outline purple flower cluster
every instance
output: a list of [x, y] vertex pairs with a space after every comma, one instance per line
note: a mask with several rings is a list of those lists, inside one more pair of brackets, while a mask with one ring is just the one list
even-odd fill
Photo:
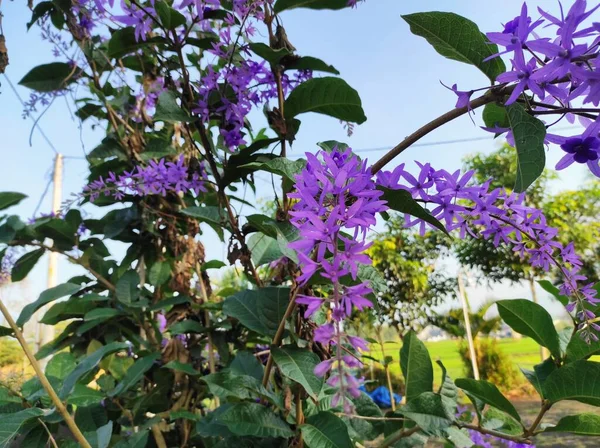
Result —
[[[573, 301], [566, 308], [571, 312], [578, 309], [577, 317], [582, 321], [585, 337], [596, 340], [597, 336], [589, 330], [600, 330], [600, 325], [588, 321], [596, 316], [584, 307], [584, 301], [594, 306], [600, 303], [592, 283], [586, 283], [587, 278], [579, 273], [582, 261], [575, 251], [572, 243], [564, 246], [556, 240], [558, 230], [547, 225], [546, 219], [542, 211], [524, 204], [525, 194], [508, 193], [505, 189], [498, 188], [491, 190], [489, 181], [481, 185], [473, 185], [470, 181], [474, 173], [470, 171], [463, 174], [459, 171], [452, 173], [445, 170], [436, 170], [429, 164], [418, 164], [420, 171], [416, 177], [405, 170], [405, 165], [401, 164], [392, 171], [378, 172], [377, 183], [384, 187], [409, 191], [414, 199], [429, 206], [431, 215], [443, 223], [448, 231], [458, 230], [462, 239], [467, 235], [493, 240], [493, 245], [507, 244], [522, 257], [526, 258], [532, 266], [548, 271], [557, 268], [565, 279], [560, 288], [561, 294], [571, 297]], [[407, 226], [419, 225], [422, 234], [430, 224], [420, 219], [406, 216]]]
[[347, 370], [357, 368], [361, 365], [356, 356], [344, 349], [345, 344], [361, 350], [368, 350], [368, 345], [363, 339], [346, 334], [343, 330], [342, 320], [351, 315], [354, 308], [361, 310], [372, 305], [367, 297], [372, 291], [367, 281], [351, 286], [342, 285], [342, 278], [349, 276], [352, 280], [356, 280], [360, 264], [370, 264], [370, 259], [364, 252], [370, 245], [366, 240], [366, 233], [376, 222], [375, 215], [387, 209], [385, 202], [379, 199], [382, 193], [377, 190], [366, 162], [353, 155], [351, 149], [343, 151], [335, 149], [330, 153], [321, 151], [315, 155], [307, 153], [308, 162], [306, 168], [296, 178], [296, 190], [288, 196], [297, 201], [291, 212], [291, 223], [300, 230], [301, 239], [289, 245], [297, 252], [302, 273], [296, 280], [302, 285], [306, 284], [313, 275], [320, 275], [332, 284], [331, 290], [326, 297], [310, 295], [298, 295], [296, 302], [307, 306], [304, 316], [309, 318], [324, 305], [332, 312], [330, 321], [315, 330], [314, 340], [325, 345], [335, 345], [335, 356], [318, 364], [314, 372], [321, 377], [330, 372], [328, 384], [339, 389], [334, 398], [333, 407], [342, 401], [345, 408], [350, 410], [351, 404], [345, 397], [346, 392], [356, 397], [360, 394], [358, 380]]
[[[581, 105], [592, 104], [597, 107], [600, 103], [600, 24], [589, 19], [600, 7], [597, 3], [588, 10], [586, 0], [575, 0], [565, 16], [561, 8], [561, 15], [556, 17], [538, 7], [539, 19], [533, 20], [524, 2], [520, 15], [505, 24], [503, 31], [487, 33], [488, 40], [501, 47], [501, 51], [487, 59], [506, 55], [510, 57], [511, 69], [497, 77], [496, 82], [513, 89], [507, 100], [506, 105], [519, 101], [531, 107], [534, 115], [554, 117], [546, 127], [550, 127], [565, 119], [572, 123], [577, 115], [586, 129], [582, 136], [562, 137], [548, 132], [546, 142], [558, 144], [566, 154], [556, 165], [556, 170], [562, 170], [575, 162], [587, 165], [595, 176], [600, 177], [600, 168], [598, 164], [600, 156], [599, 117], [597, 110], [583, 109]], [[460, 104], [464, 106], [474, 91], [459, 91], [453, 87], [454, 92], [458, 95]], [[484, 128], [495, 133], [508, 133], [508, 141], [514, 144], [510, 130], [506, 128]], [[553, 31], [548, 37], [537, 34], [549, 30]]]
[[8, 248], [5, 252], [1, 259], [0, 264], [0, 286], [10, 283], [11, 279], [11, 273], [16, 260], [14, 249]]
[[105, 179], [101, 177], [97, 180], [92, 182], [84, 188], [84, 195], [89, 196], [91, 201], [96, 200], [100, 195], [111, 196], [120, 200], [127, 194], [136, 195], [165, 195], [169, 192], [176, 193], [186, 193], [191, 191], [197, 194], [207, 191], [204, 185], [206, 175], [201, 166], [200, 172], [190, 172], [185, 163], [184, 155], [181, 155], [176, 162], [167, 162], [163, 159], [157, 161], [150, 161], [146, 167], [138, 166], [133, 170], [117, 176], [113, 171]]

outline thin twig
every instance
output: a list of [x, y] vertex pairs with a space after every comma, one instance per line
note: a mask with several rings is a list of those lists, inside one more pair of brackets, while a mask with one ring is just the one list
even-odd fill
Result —
[[379, 445], [379, 448], [387, 448], [393, 446], [397, 442], [402, 439], [408, 437], [417, 432], [421, 429], [418, 425], [414, 427], [409, 429], [403, 429], [385, 438], [381, 445]]
[[26, 356], [30, 362], [40, 382], [58, 411], [64, 419], [74, 437], [81, 446], [85, 448], [91, 448], [91, 446], [85, 438], [67, 409], [54, 390], [44, 373], [39, 363], [30, 349], [21, 331], [13, 319], [11, 315], [0, 298], [0, 311], [13, 331]]

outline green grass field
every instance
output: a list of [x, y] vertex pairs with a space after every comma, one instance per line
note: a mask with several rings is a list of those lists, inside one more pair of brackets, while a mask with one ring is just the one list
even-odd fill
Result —
[[[499, 346], [511, 359], [517, 368], [522, 367], [528, 369], [532, 369], [533, 365], [540, 362], [539, 346], [530, 338], [523, 338], [521, 339], [502, 339], [497, 341]], [[424, 342], [427, 348], [433, 361], [441, 360], [448, 371], [448, 374], [454, 379], [464, 377], [463, 365], [458, 352], [459, 340], [446, 340], [435, 342]], [[392, 357], [394, 361], [390, 367], [391, 372], [396, 375], [401, 375], [399, 363], [399, 351], [401, 346], [401, 342], [385, 343], [385, 355]], [[370, 355], [377, 359], [382, 359], [381, 348], [376, 344], [372, 344]], [[441, 380], [441, 370], [437, 368], [435, 374], [435, 383], [439, 384]]]

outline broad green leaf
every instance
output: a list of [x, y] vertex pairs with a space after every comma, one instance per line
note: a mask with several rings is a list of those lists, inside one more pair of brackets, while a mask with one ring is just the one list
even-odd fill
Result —
[[356, 90], [349, 86], [346, 82], [339, 78], [329, 77], [324, 77], [320, 78], [313, 78], [301, 84], [292, 91], [285, 102], [285, 118], [293, 118], [300, 114], [308, 112], [313, 112], [323, 114], [345, 121], [353, 122], [359, 124], [363, 123], [367, 119], [362, 108], [361, 100]]
[[46, 376], [51, 376], [61, 380], [65, 379], [68, 375], [75, 368], [77, 364], [77, 360], [73, 354], [66, 352], [62, 352], [54, 356], [48, 363], [46, 367], [45, 372]]
[[434, 432], [441, 429], [447, 428], [452, 422], [453, 414], [448, 415], [444, 404], [443, 404], [441, 396], [432, 392], [423, 392], [400, 409], [400, 413], [407, 418], [413, 421], [426, 432]]
[[227, 298], [223, 304], [223, 312], [224, 314], [237, 319], [247, 328], [260, 334], [268, 336], [274, 336], [279, 325], [283, 317], [289, 302], [289, 288], [268, 287], [255, 290], [245, 290]]
[[[354, 406], [354, 410], [353, 414], [364, 417], [370, 417], [375, 419], [369, 419], [346, 417], [341, 418], [349, 426], [351, 439], [368, 440], [374, 440], [384, 432], [385, 420], [377, 420], [383, 417], [382, 411], [366, 393], [362, 392], [360, 396], [350, 398]], [[327, 410], [332, 410], [330, 406]]]
[[124, 377], [116, 387], [108, 393], [108, 396], [113, 397], [126, 391], [133, 387], [142, 379], [144, 375], [154, 364], [160, 358], [161, 354], [159, 353], [152, 353], [136, 360], [132, 367], [128, 369]]
[[103, 358], [115, 352], [126, 349], [130, 346], [126, 343], [112, 342], [110, 344], [103, 346], [89, 355], [83, 358], [77, 366], [65, 379], [59, 394], [62, 399], [66, 398], [72, 391], [78, 381], [85, 375], [94, 369], [99, 365]]
[[239, 436], [272, 437], [281, 437], [288, 438], [295, 435], [288, 424], [266, 407], [257, 403], [239, 403], [233, 405], [219, 416], [218, 420], [226, 425], [231, 432]]
[[512, 329], [521, 334], [532, 338], [539, 344], [549, 349], [551, 353], [558, 360], [561, 356], [559, 337], [553, 323], [552, 317], [541, 305], [525, 299], [513, 299], [511, 300], [501, 300], [496, 302], [500, 316]]
[[206, 327], [205, 327], [197, 321], [189, 320], [190, 319], [178, 322], [168, 328], [168, 329], [172, 336], [181, 334], [194, 333], [203, 333], [207, 331]]
[[409, 25], [412, 33], [425, 38], [434, 48], [438, 53], [447, 58], [472, 65], [479, 69], [494, 83], [498, 75], [505, 72], [506, 68], [500, 57], [488, 61], [484, 61], [487, 57], [499, 52], [497, 46], [489, 42], [486, 36], [482, 33], [474, 22], [454, 13], [434, 11], [404, 15], [402, 17]]
[[78, 297], [74, 296], [67, 300], [53, 304], [40, 320], [40, 322], [49, 325], [55, 325], [63, 321], [82, 317], [87, 313], [96, 307], [96, 304], [91, 301], [82, 301], [82, 297]]
[[40, 424], [29, 431], [24, 438], [19, 441], [20, 443], [19, 448], [44, 448], [48, 446], [48, 442], [49, 438], [48, 433], [44, 427]]
[[519, 193], [524, 191], [540, 176], [544, 169], [545, 165], [545, 159], [544, 140], [546, 133], [546, 129], [543, 122], [527, 113], [525, 109], [518, 103], [514, 103], [507, 107], [508, 119], [513, 133], [518, 159], [517, 174], [517, 178], [514, 191]]
[[29, 408], [18, 412], [7, 414], [0, 414], [0, 448], [8, 448], [13, 439], [18, 435], [19, 431], [26, 422], [41, 416], [45, 413], [40, 408]]
[[115, 292], [117, 300], [125, 305], [130, 306], [139, 299], [139, 292], [140, 294], [138, 287], [140, 280], [139, 274], [134, 270], [129, 270], [121, 276], [117, 282]]
[[155, 9], [162, 24], [166, 29], [172, 30], [176, 28], [185, 24], [186, 20], [182, 14], [176, 10], [170, 7], [167, 3], [162, 1], [158, 1], [155, 5]]
[[0, 337], [9, 336], [10, 336], [13, 334], [13, 330], [12, 329], [8, 327], [0, 326]]
[[425, 392], [431, 392], [433, 389], [433, 367], [429, 353], [423, 342], [419, 340], [415, 332], [411, 330], [403, 339], [403, 343], [400, 352], [400, 365], [405, 381], [405, 388], [406, 402], [408, 403], [420, 395]]
[[346, 424], [338, 417], [330, 412], [318, 412], [320, 413], [307, 418], [305, 423], [300, 428], [305, 443], [308, 448], [351, 448], [354, 446], [349, 436]]
[[165, 42], [165, 39], [161, 37], [155, 37], [144, 40], [137, 40], [135, 36], [135, 29], [132, 27], [127, 27], [125, 28], [119, 29], [112, 33], [112, 35], [108, 43], [108, 48], [107, 55], [111, 58], [120, 58], [128, 54], [135, 52], [141, 48], [146, 47], [154, 43]]
[[564, 400], [573, 400], [588, 404], [595, 406], [600, 406], [600, 363], [589, 361], [579, 360], [561, 367], [550, 374], [543, 385], [544, 394], [547, 399], [553, 403]]
[[548, 280], [540, 280], [536, 282], [542, 287], [542, 288], [553, 296], [564, 306], [568, 305], [569, 301], [569, 298], [563, 295], [561, 295], [559, 289], [555, 286]]
[[405, 190], [394, 190], [383, 187], [379, 187], [380, 190], [384, 192], [380, 199], [387, 201], [389, 208], [396, 211], [407, 214], [420, 219], [428, 223], [447, 234], [448, 232], [442, 223], [438, 220], [427, 210], [414, 200], [409, 192]]
[[281, 157], [276, 158], [265, 162], [254, 162], [241, 166], [241, 168], [254, 168], [257, 170], [263, 170], [286, 178], [292, 182], [295, 182], [295, 176], [301, 173], [306, 166], [306, 161], [302, 159], [292, 160]]
[[320, 59], [313, 57], [308, 56], [304, 56], [297, 59], [287, 62], [286, 60], [286, 70], [308, 70], [325, 72], [334, 74], [339, 75], [340, 73], [336, 68], [326, 63]]
[[151, 285], [158, 287], [164, 284], [170, 278], [171, 272], [171, 268], [169, 263], [165, 261], [157, 261], [151, 267], [148, 275], [148, 279]]
[[509, 128], [510, 126], [506, 109], [505, 107], [496, 103], [488, 103], [484, 108], [482, 114], [482, 118], [486, 126], [491, 128], [498, 127], [505, 128]]
[[579, 331], [572, 335], [566, 349], [566, 362], [572, 362], [578, 360], [587, 358], [594, 355], [600, 354], [600, 341], [593, 341], [587, 342], [581, 337], [581, 333]]
[[161, 93], [158, 99], [154, 116], [154, 121], [163, 121], [169, 123], [190, 122], [194, 120], [189, 115], [183, 108], [177, 104], [175, 93], [166, 90], [165, 92]]
[[215, 206], [211, 206], [199, 207], [194, 206], [192, 207], [188, 207], [180, 211], [184, 214], [196, 218], [200, 221], [215, 225], [222, 225], [226, 221], [227, 217], [226, 211], [220, 208]]
[[506, 434], [517, 435], [522, 434], [523, 430], [522, 424], [511, 416], [493, 407], [488, 407], [485, 412], [481, 420], [482, 424], [484, 428], [501, 432]]
[[68, 295], [71, 295], [79, 291], [83, 286], [71, 283], [64, 283], [43, 291], [36, 301], [25, 306], [21, 312], [16, 322], [18, 326], [22, 327], [26, 323], [27, 323], [34, 313], [45, 305], [53, 301]]
[[262, 380], [264, 369], [262, 364], [258, 360], [256, 356], [250, 352], [246, 351], [238, 351], [234, 359], [229, 366], [229, 370], [234, 373], [240, 375], [245, 375], [253, 377], [258, 380]]
[[277, 0], [274, 7], [274, 11], [277, 13], [287, 10], [297, 8], [305, 8], [319, 10], [324, 9], [339, 10], [348, 7], [348, 0]]
[[574, 434], [589, 436], [600, 436], [600, 414], [596, 413], [585, 413], [577, 415], [571, 415], [563, 417], [556, 425], [545, 428], [544, 432], [566, 432]]
[[47, 64], [39, 65], [30, 70], [21, 80], [19, 84], [23, 86], [39, 92], [49, 92], [62, 89], [75, 80], [75, 76], [79, 71], [69, 64], [62, 62], [54, 62]]
[[455, 381], [456, 386], [481, 401], [506, 413], [520, 421], [520, 416], [513, 405], [498, 389], [495, 385], [483, 380], [477, 380], [466, 378], [462, 378]]
[[19, 204], [22, 200], [26, 198], [27, 196], [21, 193], [15, 192], [0, 192], [0, 210], [3, 210], [12, 206]]
[[27, 253], [19, 258], [14, 265], [11, 272], [11, 282], [17, 282], [23, 280], [29, 273], [37, 263], [44, 253], [45, 249], [41, 248], [28, 253]]
[[436, 362], [442, 371], [442, 383], [438, 392], [439, 395], [441, 396], [442, 402], [446, 410], [447, 415], [455, 415], [457, 407], [458, 401], [458, 390], [454, 382], [447, 373], [447, 371], [441, 360], [437, 360]]
[[533, 371], [522, 368], [520, 369], [529, 382], [531, 383], [542, 398], [544, 397], [543, 386], [546, 380], [551, 373], [557, 369], [556, 365], [550, 357], [544, 361], [534, 366], [534, 370]]
[[271, 352], [274, 360], [283, 375], [302, 385], [308, 394], [316, 400], [323, 385], [322, 379], [318, 377], [313, 373], [316, 366], [320, 361], [316, 354], [305, 349], [300, 349], [290, 346], [284, 346], [280, 348], [273, 348]]
[[259, 380], [253, 377], [242, 375], [237, 375], [227, 371], [223, 371], [204, 376], [200, 379], [207, 384], [212, 394], [224, 399], [232, 398], [239, 399], [248, 399], [252, 397], [251, 390], [256, 388], [260, 385]]
[[148, 444], [148, 440], [150, 434], [148, 430], [144, 430], [136, 433], [134, 433], [130, 436], [122, 439], [114, 445], [114, 448], [146, 448]]
[[282, 58], [291, 54], [291, 52], [285, 48], [275, 49], [271, 48], [269, 45], [262, 43], [254, 42], [249, 44], [250, 50], [263, 59], [275, 66], [279, 64]]
[[252, 260], [255, 266], [260, 266], [269, 263], [278, 259], [283, 255], [279, 247], [277, 240], [262, 233], [256, 233], [251, 235], [247, 242], [248, 249], [250, 250]]
[[67, 398], [67, 403], [72, 405], [79, 406], [89, 406], [95, 404], [99, 404], [105, 397], [104, 393], [98, 390], [89, 387], [82, 384], [76, 384], [73, 390]]
[[470, 436], [466, 429], [461, 429], [454, 427], [447, 427], [445, 431], [449, 440], [453, 443], [455, 448], [469, 448], [474, 446], [474, 444], [470, 437]]
[[194, 368], [190, 365], [175, 360], [170, 362], [163, 366], [163, 368], [179, 371], [191, 376], [198, 376], [203, 374]]
[[97, 308], [85, 314], [84, 321], [93, 321], [99, 319], [105, 321], [113, 317], [119, 316], [124, 314], [124, 312], [118, 309], [114, 308]]

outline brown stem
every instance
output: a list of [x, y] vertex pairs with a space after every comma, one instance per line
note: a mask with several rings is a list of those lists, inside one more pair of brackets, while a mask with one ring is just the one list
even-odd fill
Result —
[[532, 424], [525, 432], [523, 436], [527, 438], [534, 434], [537, 428], [541, 422], [544, 416], [552, 406], [552, 405], [548, 400], [544, 400], [541, 408], [536, 418]]
[[[393, 148], [376, 162], [371, 168], [372, 175], [381, 170], [384, 166], [413, 144], [431, 132], [445, 124], [473, 110], [492, 102], [498, 99], [500, 94], [490, 90], [485, 94], [469, 103], [469, 105], [461, 108], [455, 108], [438, 117], [420, 128], [408, 136], [401, 142]], [[507, 92], [513, 89], [502, 89], [502, 92]]]
[[411, 435], [419, 431], [421, 428], [417, 426], [405, 430], [403, 429], [391, 435], [384, 439], [379, 448], [387, 448], [393, 446], [397, 442], [403, 438], [409, 437]]
[[[279, 325], [270, 347], [276, 347], [280, 345], [283, 335], [285, 329], [285, 325], [287, 320], [291, 315], [295, 308], [296, 303], [295, 302], [296, 298], [299, 288], [295, 288], [291, 294], [290, 301], [286, 309], [283, 317]], [[270, 374], [273, 364], [272, 352], [269, 352], [269, 356], [266, 365], [262, 383], [265, 388], [269, 381]]]
[[81, 446], [85, 448], [91, 448], [91, 446], [85, 438], [65, 406], [58, 396], [49, 382], [42, 369], [28, 345], [22, 333], [0, 298], [0, 311], [13, 331], [26, 356], [30, 362], [40, 382], [58, 411], [64, 419], [67, 425], [74, 437]]
[[[298, 387], [298, 392], [296, 398], [296, 426], [299, 427], [304, 423], [304, 417], [302, 403], [302, 393], [303, 391], [301, 387]], [[304, 448], [304, 443], [302, 433], [301, 431], [298, 439], [298, 443], [295, 446], [298, 448]]]
[[153, 434], [156, 444], [158, 448], [168, 448], [168, 447], [161, 430], [158, 423], [151, 426], [151, 430]]
[[523, 436], [511, 435], [497, 431], [487, 429], [476, 425], [464, 423], [457, 423], [456, 426], [462, 428], [473, 430], [479, 432], [483, 434], [490, 435], [499, 438], [512, 441], [518, 443], [527, 443], [531, 444], [531, 441], [527, 437]]

